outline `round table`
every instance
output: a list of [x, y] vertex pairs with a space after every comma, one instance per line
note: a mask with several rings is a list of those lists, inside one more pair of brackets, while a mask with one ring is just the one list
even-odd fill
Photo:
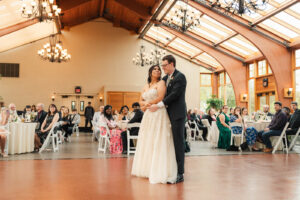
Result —
[[37, 123], [32, 123], [12, 122], [14, 123], [9, 123], [9, 130], [10, 134], [8, 136], [8, 154], [18, 154], [22, 153], [33, 152], [34, 150], [34, 143], [35, 129], [37, 125]]
[[270, 123], [271, 122], [267, 122], [263, 121], [264, 122], [246, 122], [247, 126], [250, 127], [254, 127], [258, 132], [263, 130], [268, 127], [268, 126]]

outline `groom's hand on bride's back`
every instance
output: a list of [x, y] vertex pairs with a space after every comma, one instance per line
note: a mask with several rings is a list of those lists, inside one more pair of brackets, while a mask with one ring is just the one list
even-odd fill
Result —
[[150, 106], [149, 109], [152, 113], [153, 112], [157, 111], [159, 107], [155, 104], [154, 104]]

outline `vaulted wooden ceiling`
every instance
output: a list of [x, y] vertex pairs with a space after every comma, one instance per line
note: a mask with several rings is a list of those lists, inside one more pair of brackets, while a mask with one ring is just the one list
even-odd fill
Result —
[[61, 22], [62, 28], [74, 26], [88, 21], [97, 18], [102, 17], [112, 22], [115, 27], [121, 27], [134, 32], [137, 33], [142, 29], [154, 13], [157, 8], [162, 0], [56, 0], [57, 4], [62, 10]]

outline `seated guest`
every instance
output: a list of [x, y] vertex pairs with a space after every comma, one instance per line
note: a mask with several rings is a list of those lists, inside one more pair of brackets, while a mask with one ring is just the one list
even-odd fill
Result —
[[230, 108], [229, 113], [230, 118], [233, 114], [234, 116], [234, 108]]
[[290, 120], [291, 114], [290, 116], [291, 111], [290, 108], [286, 107], [283, 107], [282, 111], [287, 115], [288, 122]]
[[30, 105], [26, 105], [26, 106], [22, 115], [26, 122], [32, 121], [31, 120], [31, 106]]
[[274, 115], [272, 120], [268, 127], [265, 130], [258, 132], [258, 136], [263, 142], [266, 146], [266, 148], [262, 151], [266, 152], [270, 152], [273, 150], [272, 145], [270, 139], [271, 136], [280, 136], [283, 129], [287, 122], [287, 118], [286, 114], [282, 112], [282, 103], [278, 101], [274, 103], [275, 111], [276, 109], [276, 114]]
[[[107, 104], [104, 108], [104, 113], [103, 122], [107, 124], [107, 125], [110, 130], [110, 152], [113, 154], [118, 154], [122, 153], [123, 148], [122, 145], [121, 135], [121, 131], [118, 127], [116, 122], [113, 118], [112, 113], [112, 106], [108, 105]], [[103, 127], [101, 127], [101, 130], [103, 135], [107, 134], [106, 131], [107, 130]]]
[[69, 112], [69, 108], [65, 107], [61, 110], [62, 112], [61, 119], [59, 120], [60, 126], [60, 131], [61, 129], [65, 132], [64, 137], [66, 138], [64, 138], [67, 143], [68, 141], [68, 136], [71, 135], [72, 131], [70, 134], [68, 131], [70, 125]]
[[41, 127], [41, 125], [44, 121], [47, 115], [47, 112], [44, 111], [44, 104], [40, 103], [38, 103], [36, 107], [37, 109], [37, 115], [35, 120], [38, 124], [36, 128], [37, 130], [35, 131], [39, 131]]
[[247, 124], [245, 123], [245, 119], [249, 119], [248, 111], [245, 107], [241, 109], [241, 111], [242, 115], [241, 115], [244, 126], [246, 141], [250, 150], [257, 151], [259, 151], [255, 144], [258, 132], [257, 131], [254, 127], [247, 127]]
[[[128, 122], [128, 124], [133, 123], [141, 123], [143, 115], [143, 113], [140, 108], [140, 104], [137, 102], [136, 102], [132, 104], [132, 106], [134, 114], [133, 118]], [[123, 154], [127, 154], [127, 131], [123, 131], [121, 134], [123, 147]], [[131, 128], [130, 131], [130, 135], [138, 136], [139, 128]]]
[[218, 148], [225, 149], [226, 149], [230, 146], [231, 134], [231, 130], [229, 125], [230, 119], [227, 113], [228, 113], [228, 107], [229, 106], [225, 105], [222, 107], [222, 111], [217, 118], [217, 124], [219, 131], [219, 137], [218, 144]]
[[207, 142], [207, 135], [208, 131], [207, 127], [204, 126], [201, 120], [202, 119], [197, 117], [197, 112], [198, 112], [196, 108], [192, 114], [191, 112], [190, 119], [192, 122], [194, 122], [192, 121], [196, 122], [197, 125], [199, 130], [202, 130], [203, 133], [202, 136], [205, 142], [206, 140]]
[[[233, 109], [233, 113], [230, 117], [230, 123], [234, 123], [234, 122], [238, 123], [242, 123], [241, 110], [241, 108], [239, 107], [237, 107]], [[241, 134], [242, 132], [242, 127], [236, 126], [232, 126], [231, 128], [233, 133], [236, 134]]]
[[32, 105], [31, 108], [32, 113], [33, 112], [37, 112], [37, 109], [35, 105]]
[[9, 121], [14, 122], [19, 121], [19, 119], [15, 104], [13, 103], [9, 104], [9, 106], [10, 116]]
[[300, 110], [298, 108], [298, 103], [294, 101], [294, 102], [291, 103], [291, 107], [294, 112], [289, 122], [289, 126], [286, 132], [287, 135], [295, 135], [298, 130], [300, 126]]
[[118, 118], [118, 121], [127, 120], [129, 120], [129, 109], [127, 105], [125, 105], [121, 107]]
[[102, 119], [104, 115], [103, 114], [104, 110], [104, 106], [100, 106], [99, 110], [97, 113], [96, 111], [93, 117], [93, 122], [95, 126], [96, 127], [93, 127], [95, 133], [95, 137], [97, 141], [99, 138], [100, 129], [99, 126], [101, 121], [103, 121]]
[[212, 125], [212, 121], [216, 121], [215, 110], [215, 109], [210, 108], [207, 113], [207, 115], [205, 115], [204, 114], [203, 119], [208, 119], [208, 120], [210, 124], [211, 125]]
[[65, 107], [66, 106], [61, 106], [59, 112], [58, 110], [59, 118], [59, 122], [61, 120], [63, 112], [63, 110]]
[[191, 120], [191, 118], [192, 110], [190, 108], [187, 112], [187, 119], [190, 120]]
[[43, 123], [42, 123], [40, 131], [36, 132], [35, 139], [35, 151], [38, 151], [40, 147], [41, 147], [48, 135], [53, 125], [59, 120], [59, 116], [57, 112], [57, 108], [54, 104], [50, 104], [48, 109], [48, 113]]
[[273, 117], [273, 114], [269, 112], [269, 105], [264, 105], [263, 108], [263, 112], [266, 116], [271, 117]]
[[119, 113], [119, 112], [116, 108], [113, 112], [113, 117], [115, 121], [118, 121]]
[[4, 107], [1, 107], [0, 114], [0, 145], [1, 151], [0, 156], [4, 157], [8, 157], [9, 156], [5, 153], [6, 139], [7, 139], [6, 134], [2, 134], [5, 132], [6, 132], [6, 128], [4, 128], [8, 125], [8, 121], [10, 114], [9, 110]]
[[68, 141], [68, 136], [70, 136], [73, 132], [73, 128], [75, 124], [79, 125], [80, 123], [80, 116], [77, 112], [77, 109], [73, 109], [72, 112], [71, 116], [70, 114], [68, 120], [69, 121], [68, 128], [66, 131], [65, 138], [67, 138]]

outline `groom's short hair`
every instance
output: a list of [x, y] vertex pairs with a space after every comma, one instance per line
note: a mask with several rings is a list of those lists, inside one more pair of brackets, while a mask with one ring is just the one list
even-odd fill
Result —
[[165, 61], [163, 60], [167, 60], [169, 64], [172, 63], [173, 63], [174, 67], [176, 67], [176, 60], [174, 56], [172, 55], [168, 55], [164, 56], [162, 60]]

